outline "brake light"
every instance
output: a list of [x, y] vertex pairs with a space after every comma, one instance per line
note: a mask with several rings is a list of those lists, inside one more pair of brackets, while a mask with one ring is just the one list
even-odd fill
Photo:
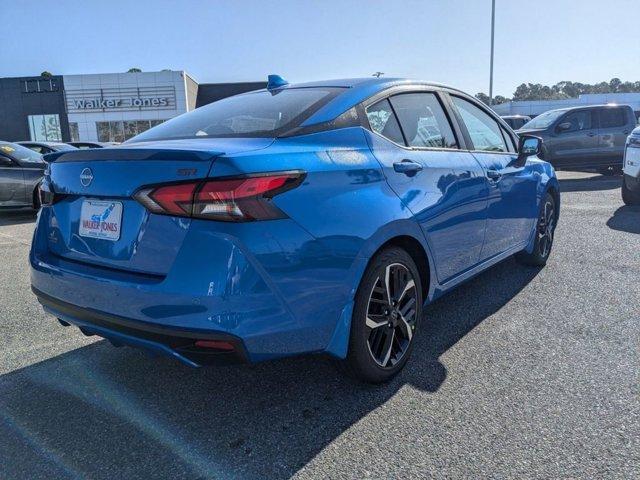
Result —
[[181, 184], [162, 186], [150, 192], [148, 197], [159, 206], [165, 213], [169, 213], [175, 215], [190, 215], [191, 211], [193, 196], [198, 184], [192, 183], [187, 184]]
[[270, 201], [274, 196], [298, 186], [304, 178], [304, 173], [295, 171], [206, 180], [151, 186], [137, 192], [134, 197], [149, 210], [154, 213], [236, 222], [286, 218], [285, 214]]
[[37, 194], [39, 199], [40, 205], [48, 206], [54, 204], [60, 197], [52, 191], [50, 186], [43, 186], [42, 181], [38, 186]]

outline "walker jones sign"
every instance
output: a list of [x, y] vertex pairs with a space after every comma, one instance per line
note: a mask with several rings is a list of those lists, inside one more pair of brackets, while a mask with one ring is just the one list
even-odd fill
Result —
[[108, 109], [128, 107], [155, 107], [168, 106], [168, 99], [163, 97], [141, 98], [136, 98], [106, 99], [103, 98], [83, 99], [73, 99], [72, 101], [74, 109]]
[[124, 87], [116, 88], [65, 90], [67, 109], [68, 113], [75, 113], [104, 111], [149, 110], [176, 109], [176, 102], [175, 87], [171, 86], [137, 87], [128, 88]]

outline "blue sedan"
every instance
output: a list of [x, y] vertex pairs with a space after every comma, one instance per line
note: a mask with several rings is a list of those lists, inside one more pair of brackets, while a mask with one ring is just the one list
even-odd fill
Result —
[[559, 185], [551, 165], [537, 158], [542, 140], [532, 136], [519, 137], [486, 106], [459, 90], [437, 84], [400, 79], [372, 78], [292, 84], [272, 75], [266, 89], [224, 99], [168, 121], [115, 148], [52, 153], [45, 158], [51, 164], [41, 186], [42, 205], [30, 255], [32, 288], [43, 307], [65, 325], [77, 325], [85, 334], [103, 336], [117, 346], [131, 345], [174, 358], [190, 366], [238, 361], [253, 362], [302, 354], [319, 353], [335, 357], [346, 372], [367, 382], [382, 383], [397, 374], [410, 358], [415, 336], [421, 328], [423, 306], [513, 254], [522, 264], [543, 266], [549, 257], [560, 210]]

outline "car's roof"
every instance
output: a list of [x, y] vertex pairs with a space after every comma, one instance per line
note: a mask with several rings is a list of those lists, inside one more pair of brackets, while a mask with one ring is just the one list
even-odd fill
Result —
[[526, 118], [531, 118], [527, 115], [516, 114], [514, 115], [501, 115], [501, 118], [506, 119]]
[[600, 108], [621, 107], [625, 107], [632, 108], [628, 105], [624, 104], [616, 104], [610, 103], [612, 104], [597, 104], [593, 105], [575, 106], [549, 110], [543, 113], [552, 112], [560, 112], [576, 110], [591, 109]]
[[347, 89], [346, 91], [334, 98], [303, 122], [302, 126], [308, 126], [333, 120], [348, 109], [372, 96], [389, 88], [399, 86], [429, 86], [454, 90], [464, 93], [459, 90], [449, 86], [435, 82], [426, 81], [403, 78], [379, 77], [366, 77], [362, 78], [353, 78], [317, 81], [304, 83], [288, 84], [282, 87], [284, 89], [330, 87]]
[[397, 84], [409, 84], [424, 85], [424, 84], [441, 87], [452, 88], [442, 84], [435, 82], [396, 77], [358, 77], [356, 78], [351, 78], [324, 80], [291, 84], [287, 84], [284, 88], [298, 88], [321, 87], [332, 87], [353, 88], [365, 86], [378, 86], [380, 90], [384, 89]]

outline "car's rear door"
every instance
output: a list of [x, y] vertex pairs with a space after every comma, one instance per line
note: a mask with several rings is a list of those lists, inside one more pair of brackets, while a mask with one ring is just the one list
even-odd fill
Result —
[[611, 162], [621, 163], [627, 137], [633, 128], [630, 124], [630, 120], [627, 115], [633, 115], [633, 113], [629, 108], [621, 106], [605, 106], [597, 109], [597, 113], [599, 122], [599, 148], [602, 159]]
[[480, 258], [486, 260], [524, 245], [529, 239], [537, 214], [537, 178], [531, 168], [517, 163], [517, 154], [513, 137], [486, 108], [468, 98], [452, 94], [450, 97], [459, 121], [463, 128], [474, 157], [483, 165], [488, 187], [488, 202], [486, 235]]
[[421, 226], [430, 248], [439, 282], [443, 283], [477, 264], [482, 246], [486, 220], [486, 181], [481, 166], [472, 156], [460, 149], [459, 135], [445, 110], [441, 94], [436, 91], [407, 91], [394, 94], [367, 107], [367, 114], [373, 133], [369, 135], [372, 151], [382, 165], [387, 181]]

